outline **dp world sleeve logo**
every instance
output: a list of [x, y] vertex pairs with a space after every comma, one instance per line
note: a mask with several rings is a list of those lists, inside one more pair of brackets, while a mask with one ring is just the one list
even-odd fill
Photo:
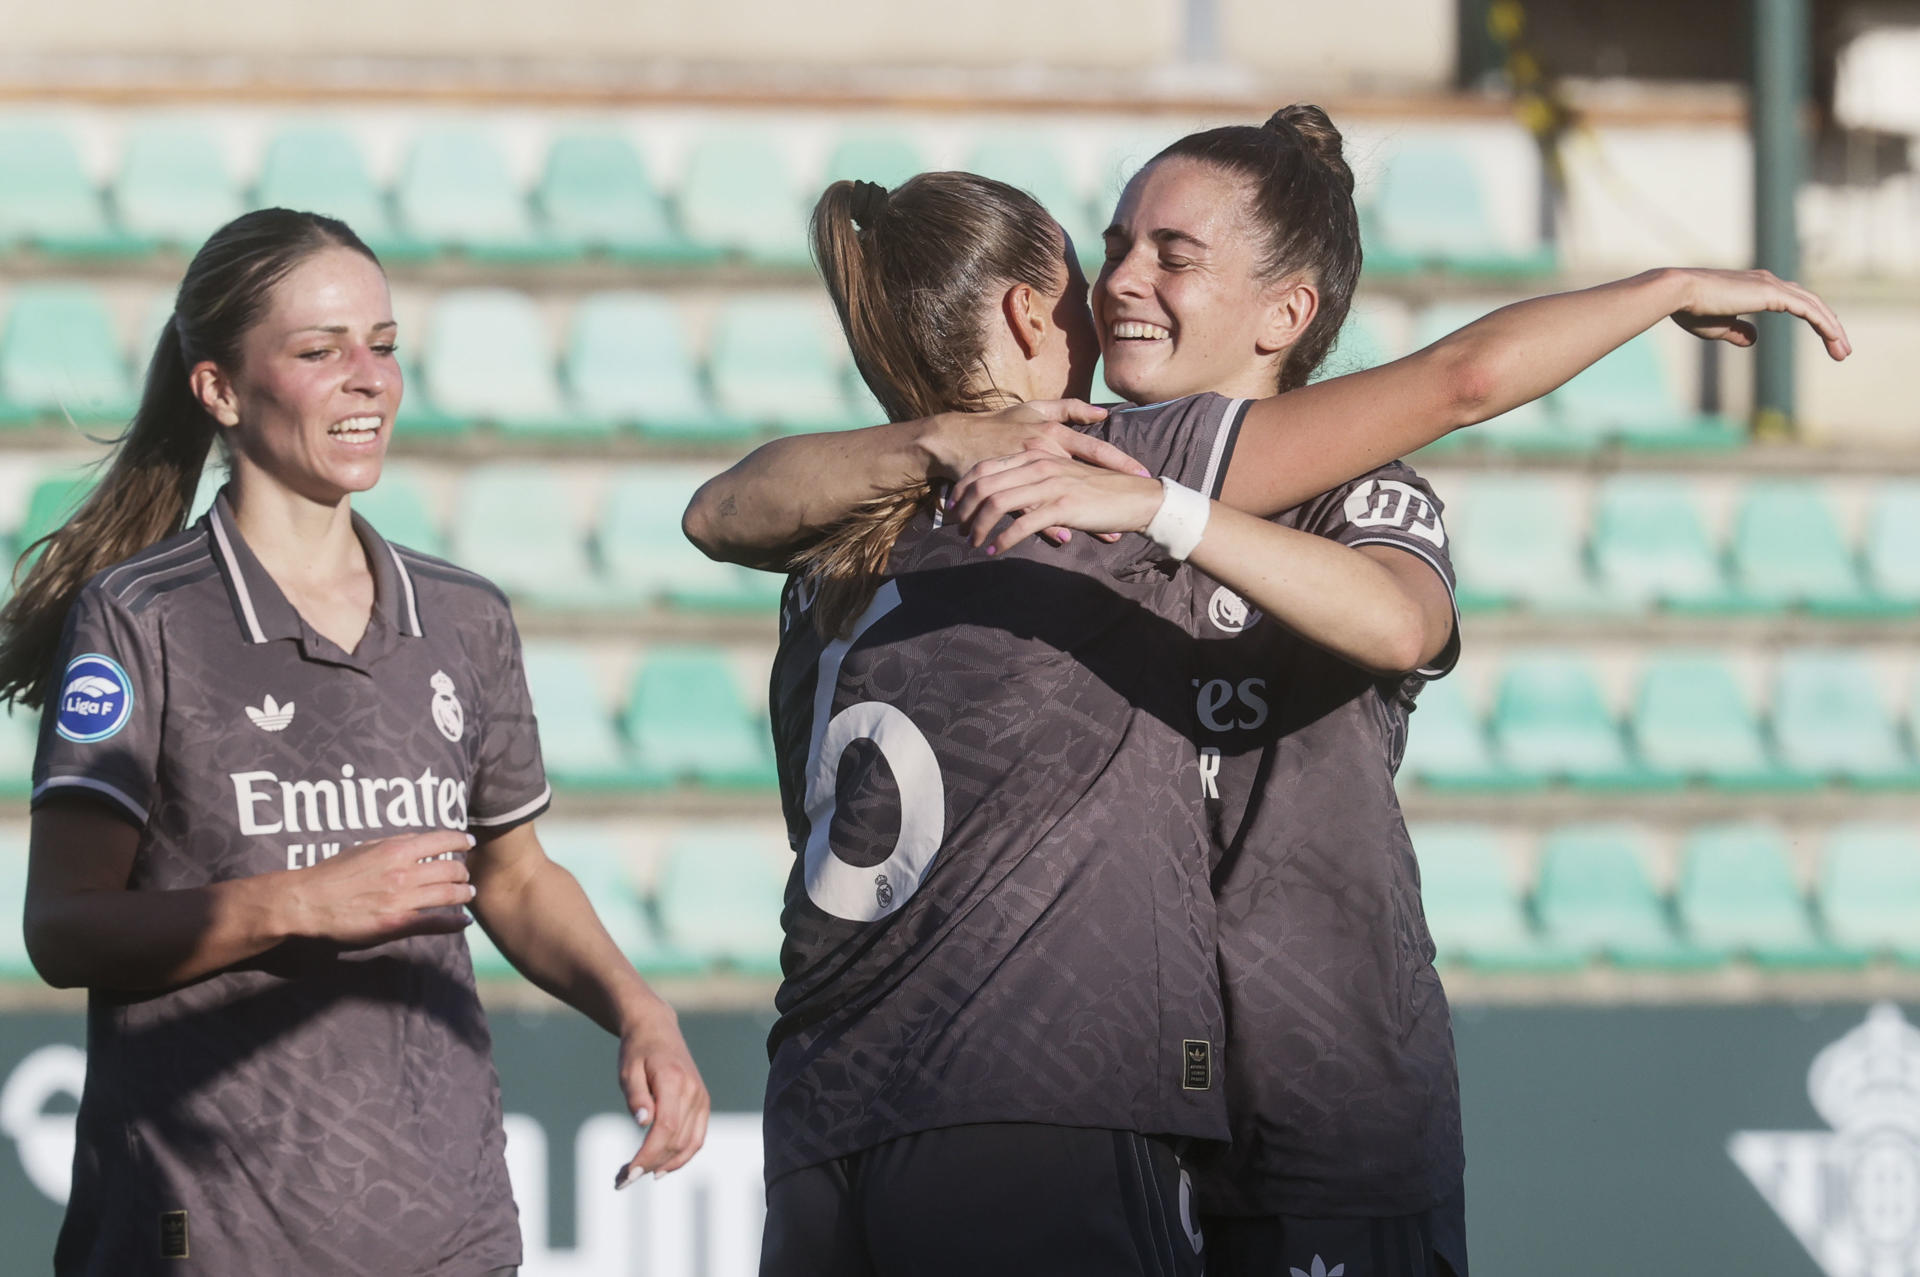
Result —
[[1729, 1154], [1829, 1277], [1869, 1277], [1920, 1272], [1920, 1034], [1891, 1002], [1871, 1008], [1864, 1023], [1818, 1053], [1809, 1072], [1808, 1088], [1814, 1107], [1834, 1128], [1829, 1132], [1738, 1132], [1729, 1141]]
[[74, 657], [64, 672], [56, 717], [56, 731], [60, 737], [75, 743], [93, 743], [112, 737], [124, 727], [130, 718], [134, 697], [130, 679], [122, 667], [110, 657], [91, 653]]

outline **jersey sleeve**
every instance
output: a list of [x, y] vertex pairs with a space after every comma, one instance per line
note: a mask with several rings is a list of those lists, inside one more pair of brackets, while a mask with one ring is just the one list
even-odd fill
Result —
[[1205, 393], [1154, 405], [1117, 409], [1096, 429], [1101, 436], [1140, 462], [1150, 473], [1218, 498], [1249, 402]]
[[1455, 575], [1450, 556], [1450, 542], [1442, 519], [1444, 505], [1428, 483], [1416, 471], [1396, 461], [1310, 501], [1299, 528], [1351, 547], [1385, 545], [1409, 553], [1429, 564], [1440, 577], [1454, 601], [1455, 625], [1447, 646], [1430, 665], [1415, 673], [1426, 680], [1443, 676], [1457, 664], [1460, 649], [1459, 620]]
[[96, 585], [85, 587], [69, 613], [43, 710], [33, 773], [32, 806], [57, 798], [75, 798], [102, 803], [141, 828], [147, 824], [155, 795], [165, 690], [157, 640], [136, 616]]
[[551, 805], [552, 794], [545, 771], [518, 630], [503, 602], [493, 620], [495, 666], [486, 672], [481, 738], [468, 819], [470, 826], [495, 835], [537, 817]]

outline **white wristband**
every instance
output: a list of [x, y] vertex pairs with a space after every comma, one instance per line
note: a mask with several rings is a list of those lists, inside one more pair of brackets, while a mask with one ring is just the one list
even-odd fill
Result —
[[1163, 499], [1157, 512], [1144, 530], [1145, 535], [1172, 560], [1184, 561], [1200, 543], [1209, 519], [1211, 503], [1204, 494], [1185, 487], [1162, 475]]

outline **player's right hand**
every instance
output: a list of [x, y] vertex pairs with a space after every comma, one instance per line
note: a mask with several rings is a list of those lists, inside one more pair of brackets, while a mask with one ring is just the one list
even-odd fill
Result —
[[1783, 281], [1769, 271], [1689, 268], [1677, 271], [1687, 285], [1687, 303], [1672, 315], [1675, 322], [1695, 335], [1707, 340], [1722, 340], [1738, 346], [1753, 346], [1759, 337], [1756, 326], [1741, 315], [1769, 312], [1792, 314], [1808, 323], [1820, 336], [1830, 357], [1837, 361], [1846, 358], [1852, 351], [1851, 343], [1836, 313], [1823, 299], [1797, 283]]
[[392, 837], [351, 847], [311, 868], [287, 871], [285, 879], [289, 913], [287, 934], [330, 940], [349, 946], [368, 946], [414, 935], [451, 933], [463, 930], [471, 921], [460, 908], [475, 898], [464, 857], [474, 843], [469, 835], [452, 829]]
[[[929, 457], [929, 477], [955, 482], [986, 461], [1037, 452], [1126, 474], [1149, 476], [1149, 472], [1127, 453], [1074, 427], [1097, 424], [1106, 418], [1108, 410], [1076, 399], [1035, 400], [984, 413], [946, 413], [935, 418], [923, 441]], [[1043, 529], [1042, 537], [1056, 545], [1069, 543], [1073, 533], [1062, 525]], [[1113, 534], [1101, 534], [1101, 540], [1116, 540]]]

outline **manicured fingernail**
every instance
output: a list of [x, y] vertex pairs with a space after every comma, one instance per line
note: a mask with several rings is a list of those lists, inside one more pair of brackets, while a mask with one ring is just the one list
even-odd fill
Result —
[[663, 1169], [653, 1173], [652, 1178], [657, 1180], [663, 1178], [668, 1172]]
[[1059, 536], [1059, 542], [1063, 545], [1071, 542], [1073, 533], [1069, 530], [1063, 530]]
[[1148, 478], [1152, 477], [1150, 472], [1144, 468], [1137, 468], [1136, 473], [1139, 477]]
[[651, 1114], [649, 1109], [643, 1107], [633, 1110], [633, 1115], [635, 1122], [642, 1126], [647, 1126], [650, 1122]]
[[634, 1180], [631, 1166], [624, 1166], [616, 1176], [615, 1185], [616, 1191], [626, 1189]]
[[477, 840], [472, 834], [465, 835], [468, 848], [471, 849], [477, 846]]
[[986, 554], [989, 556], [994, 556], [997, 552], [997, 547], [992, 546], [986, 547]]

